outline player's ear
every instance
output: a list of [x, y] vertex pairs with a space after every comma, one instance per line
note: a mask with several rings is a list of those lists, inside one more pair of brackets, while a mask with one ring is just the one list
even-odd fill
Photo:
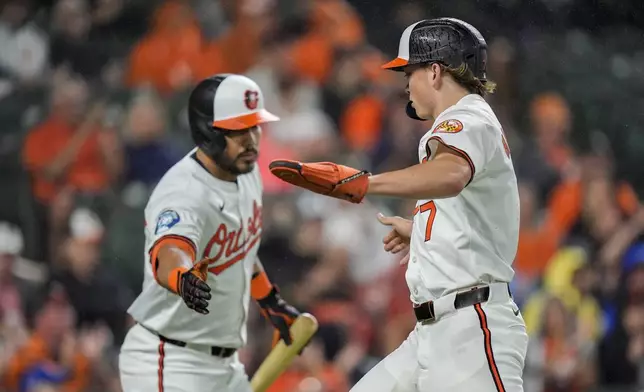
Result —
[[431, 76], [432, 80], [435, 80], [438, 76], [439, 71], [440, 73], [440, 68], [437, 63], [432, 63], [427, 66], [427, 70], [429, 71], [429, 75]]
[[433, 64], [429, 64], [426, 68], [428, 78], [430, 83], [436, 88], [440, 87], [440, 81], [441, 83], [440, 77], [442, 73], [442, 69], [438, 63], [431, 63]]

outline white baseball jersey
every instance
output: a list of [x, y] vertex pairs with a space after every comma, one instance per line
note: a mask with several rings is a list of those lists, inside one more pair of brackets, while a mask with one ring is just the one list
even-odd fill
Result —
[[[170, 169], [161, 180], [152, 194], [145, 210], [146, 227], [145, 231], [146, 241], [143, 290], [128, 311], [136, 321], [168, 338], [190, 343], [233, 348], [242, 347], [246, 342], [246, 324], [250, 298], [250, 283], [261, 235], [262, 186], [259, 171], [257, 167], [250, 173], [238, 176], [236, 182], [223, 181], [212, 176], [194, 157], [195, 149]], [[154, 277], [150, 260], [150, 252], [155, 244], [163, 238], [172, 238], [187, 241], [194, 247], [197, 260], [212, 258], [206, 283], [212, 288], [208, 315], [201, 315], [188, 308], [179, 296], [170, 292], [158, 284]]]
[[519, 202], [517, 182], [507, 143], [501, 125], [489, 105], [481, 96], [472, 94], [466, 96], [440, 114], [433, 124], [432, 129], [421, 138], [418, 151], [420, 162], [431, 160], [440, 142], [461, 153], [468, 159], [473, 175], [471, 181], [459, 195], [451, 198], [431, 200], [419, 200], [414, 211], [409, 261], [406, 277], [413, 303], [421, 303], [438, 298], [453, 291], [483, 283], [500, 282], [510, 282], [514, 274], [512, 267], [518, 244], [519, 222]]

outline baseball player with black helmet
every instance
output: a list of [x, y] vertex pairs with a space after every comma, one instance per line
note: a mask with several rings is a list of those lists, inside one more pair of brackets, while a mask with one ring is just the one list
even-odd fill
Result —
[[486, 76], [487, 47], [484, 38], [473, 26], [451, 17], [419, 21], [407, 27], [400, 40], [398, 57], [382, 67], [405, 73], [409, 100], [406, 113], [413, 119], [434, 121], [431, 129], [421, 138], [418, 150], [418, 164], [405, 169], [375, 175], [331, 162], [304, 163], [285, 160], [273, 161], [270, 166], [272, 173], [288, 182], [318, 193], [358, 203], [367, 195], [384, 195], [418, 200], [411, 219], [378, 216], [380, 223], [393, 227], [391, 233], [383, 239], [385, 250], [393, 253], [408, 251], [406, 276], [417, 324], [405, 342], [377, 365], [352, 388], [354, 392], [422, 392], [522, 391], [522, 376], [528, 340], [523, 319], [511, 295], [508, 285], [514, 274], [512, 264], [517, 250], [519, 226], [519, 201], [517, 183], [508, 145], [500, 123], [483, 96], [495, 89]]
[[136, 322], [129, 332], [121, 349], [119, 364], [123, 392], [250, 392], [251, 388], [246, 373], [235, 352], [247, 342], [246, 325], [250, 298], [257, 300], [262, 312], [275, 327], [277, 335], [290, 345], [289, 327], [300, 313], [282, 299], [276, 287], [270, 282], [257, 257], [262, 230], [262, 184], [256, 162], [261, 131], [260, 124], [279, 119], [264, 109], [263, 95], [257, 84], [245, 76], [224, 73], [204, 80], [192, 90], [188, 107], [189, 124], [197, 147], [170, 169], [155, 188], [145, 209], [146, 240], [143, 290], [128, 311]]

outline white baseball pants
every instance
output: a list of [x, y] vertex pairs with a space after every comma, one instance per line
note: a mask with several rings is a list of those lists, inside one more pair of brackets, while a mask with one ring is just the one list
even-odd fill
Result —
[[437, 321], [424, 324], [418, 323], [405, 342], [373, 368], [352, 388], [351, 392], [517, 392], [523, 392], [522, 376], [528, 342], [524, 321], [517, 306], [511, 298], [505, 283], [490, 284], [490, 295], [487, 302], [455, 310], [454, 304], [455, 293], [435, 300], [434, 305]]
[[207, 352], [178, 346], [160, 341], [159, 337], [137, 324], [130, 329], [121, 348], [119, 360], [120, 375], [123, 392], [252, 392], [243, 364], [239, 361], [237, 353], [227, 358], [216, 357]]

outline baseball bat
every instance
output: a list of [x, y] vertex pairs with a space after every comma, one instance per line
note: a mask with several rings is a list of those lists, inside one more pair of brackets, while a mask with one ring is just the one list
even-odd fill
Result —
[[251, 387], [254, 392], [264, 392], [289, 366], [293, 360], [314, 335], [318, 328], [318, 323], [315, 317], [308, 313], [302, 313], [293, 323], [290, 328], [292, 339], [291, 345], [286, 345], [282, 339], [276, 344], [255, 373], [251, 380]]

